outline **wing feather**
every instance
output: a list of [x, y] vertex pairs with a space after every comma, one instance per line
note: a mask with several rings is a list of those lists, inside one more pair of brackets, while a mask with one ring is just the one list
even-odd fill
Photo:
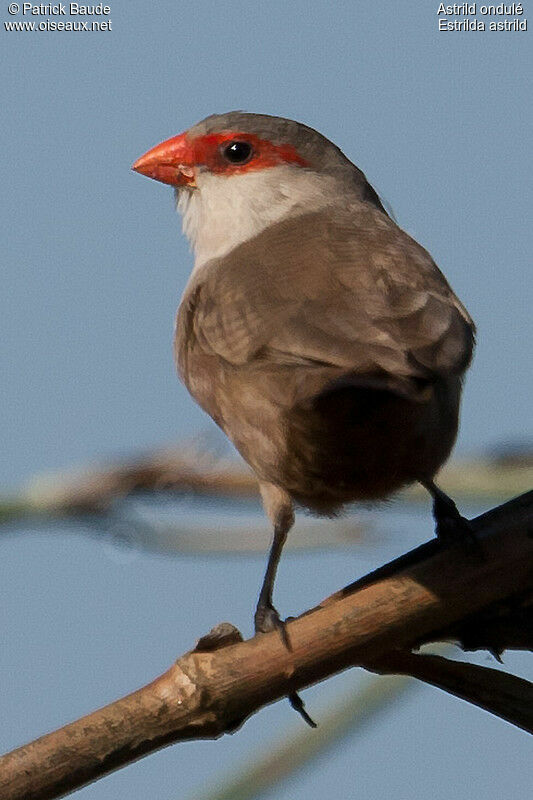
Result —
[[430, 379], [461, 374], [471, 359], [474, 337], [474, 324], [427, 252], [389, 219], [367, 205], [356, 214], [341, 211], [305, 215], [281, 222], [238, 247], [225, 257], [202, 267], [184, 298], [194, 297], [194, 312], [191, 322], [195, 341], [202, 352], [212, 354], [239, 368], [267, 357], [273, 363], [329, 366], [359, 375], [385, 374], [403, 379]]

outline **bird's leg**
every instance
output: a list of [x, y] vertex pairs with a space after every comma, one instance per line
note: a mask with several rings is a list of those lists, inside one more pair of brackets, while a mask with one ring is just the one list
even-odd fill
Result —
[[433, 514], [436, 524], [436, 534], [439, 539], [445, 543], [450, 543], [460, 540], [465, 541], [469, 546], [473, 545], [476, 541], [469, 521], [460, 514], [455, 503], [452, 499], [436, 486], [432, 480], [421, 480], [420, 483], [426, 488], [433, 498]]
[[[276, 524], [274, 528], [274, 535], [266, 570], [254, 618], [255, 629], [256, 633], [267, 633], [277, 629], [287, 649], [291, 649], [284, 622], [275, 608], [272, 600], [274, 582], [282, 550], [289, 530], [292, 525], [292, 518], [284, 523]], [[308, 714], [301, 698], [296, 692], [291, 692], [287, 697], [293, 709], [297, 711], [308, 725], [313, 728], [317, 725]]]
[[264, 508], [274, 527], [274, 535], [269, 555], [267, 567], [259, 597], [254, 619], [256, 633], [266, 633], [275, 630], [279, 630], [286, 646], [290, 649], [283, 622], [273, 604], [273, 588], [278, 565], [287, 536], [294, 522], [294, 515], [292, 501], [287, 492], [274, 484], [262, 480], [259, 485]]
[[268, 562], [254, 618], [255, 629], [256, 633], [266, 633], [278, 629], [288, 650], [290, 648], [284, 624], [273, 604], [273, 589], [275, 578], [283, 547], [287, 537], [289, 526], [277, 523], [274, 528], [274, 535], [269, 555]]

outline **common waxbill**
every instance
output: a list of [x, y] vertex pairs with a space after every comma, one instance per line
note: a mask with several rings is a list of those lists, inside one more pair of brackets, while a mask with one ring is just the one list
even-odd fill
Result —
[[453, 502], [435, 487], [433, 477], [448, 456], [456, 437], [462, 377], [471, 360], [475, 325], [428, 253], [389, 217], [373, 188], [339, 148], [315, 130], [289, 119], [241, 112], [214, 115], [148, 151], [132, 166], [135, 171], [176, 187], [177, 205], [196, 260], [178, 312], [175, 345], [179, 373], [191, 394], [225, 432], [258, 476], [264, 507], [274, 527], [273, 542], [255, 616], [255, 631], [268, 631], [282, 624], [272, 602], [273, 583], [283, 544], [294, 520], [294, 503], [320, 514], [333, 514], [352, 501], [381, 499], [415, 481], [420, 482], [433, 494], [438, 533], [461, 520]]

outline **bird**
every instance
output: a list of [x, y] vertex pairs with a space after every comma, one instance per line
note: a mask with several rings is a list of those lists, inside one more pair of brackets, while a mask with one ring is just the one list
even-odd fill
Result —
[[[254, 617], [256, 633], [279, 630], [286, 641], [283, 623], [273, 601], [273, 586], [283, 546], [294, 521], [295, 506], [319, 515], [335, 516], [349, 503], [384, 500], [411, 483], [420, 482], [432, 495], [437, 535], [446, 540], [469, 526], [453, 502], [433, 481], [436, 474], [448, 457], [456, 439], [463, 377], [471, 361], [475, 337], [474, 322], [427, 251], [398, 226], [361, 170], [331, 141], [309, 126], [286, 118], [240, 111], [213, 115], [150, 149], [133, 164], [133, 171], [174, 187], [184, 232], [194, 253], [194, 265], [177, 313], [175, 350], [178, 372], [192, 396], [226, 434], [257, 476], [263, 505], [273, 527], [273, 539]], [[288, 698], [304, 716], [303, 705], [295, 692]]]

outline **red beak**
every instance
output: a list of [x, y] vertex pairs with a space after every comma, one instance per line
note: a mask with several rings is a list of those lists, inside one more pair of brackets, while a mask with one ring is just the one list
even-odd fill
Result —
[[169, 139], [159, 144], [145, 153], [133, 164], [132, 169], [146, 176], [167, 184], [175, 186], [195, 186], [194, 157], [194, 148], [186, 138], [186, 134], [184, 133]]

